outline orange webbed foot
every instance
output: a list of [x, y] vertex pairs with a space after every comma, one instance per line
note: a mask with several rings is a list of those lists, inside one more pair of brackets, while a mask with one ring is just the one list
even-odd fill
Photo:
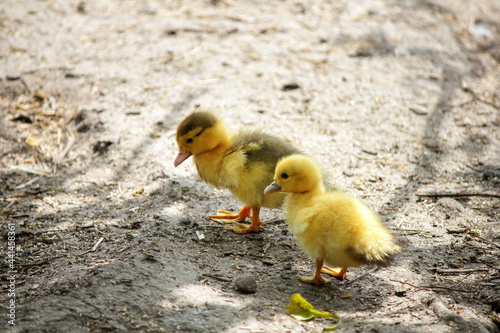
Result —
[[321, 286], [331, 282], [333, 280], [329, 279], [326, 279], [321, 276], [321, 271], [322, 273], [324, 268], [325, 269], [327, 269], [332, 270], [326, 266], [325, 265], [323, 269], [323, 264], [324, 263], [323, 259], [316, 259], [316, 270], [314, 275], [310, 277], [303, 277], [299, 275], [296, 276], [303, 282], [313, 284], [317, 286]]
[[327, 266], [323, 266], [322, 270], [321, 268], [321, 273], [324, 273], [329, 275], [341, 281], [345, 279], [346, 278], [347, 268], [343, 267], [338, 270], [334, 269], [331, 268]]
[[257, 232], [260, 230], [259, 226], [254, 226], [253, 224], [249, 225], [241, 224], [242, 223], [233, 222], [231, 227], [226, 228], [226, 231], [232, 231], [235, 233], [239, 234], [243, 234]]
[[[208, 216], [213, 220], [220, 223], [233, 225], [225, 229], [228, 231], [232, 231], [238, 234], [242, 234], [258, 232], [261, 226], [265, 226], [265, 224], [260, 221], [259, 215], [260, 207], [256, 206], [245, 205], [238, 214], [232, 214], [227, 211], [219, 211], [220, 215], [214, 215]], [[238, 222], [244, 221], [248, 216], [251, 220], [251, 225], [246, 225]]]
[[316, 285], [317, 286], [321, 286], [331, 282], [333, 280], [331, 279], [326, 279], [322, 277], [323, 276], [317, 274], [309, 277], [303, 277], [299, 275], [296, 276], [303, 282]]
[[252, 215], [250, 214], [251, 210], [251, 206], [245, 206], [236, 214], [232, 214], [231, 212], [224, 210], [219, 210], [217, 215], [209, 215], [209, 218], [217, 222], [224, 224], [230, 224], [236, 222], [240, 222], [245, 221], [248, 216], [251, 220], [252, 219]]

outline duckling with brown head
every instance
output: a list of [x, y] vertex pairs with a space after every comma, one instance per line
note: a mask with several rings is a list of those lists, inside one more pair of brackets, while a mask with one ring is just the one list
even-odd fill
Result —
[[[277, 162], [282, 158], [289, 155], [299, 153], [299, 150], [281, 138], [259, 131], [244, 131], [234, 134], [229, 133], [224, 123], [211, 112], [205, 111], [195, 111], [189, 115], [178, 125], [176, 139], [179, 148], [179, 152], [174, 162], [176, 167], [192, 155], [198, 172], [201, 179], [218, 188], [228, 188], [235, 197], [245, 204], [238, 214], [232, 214], [227, 211], [221, 210], [218, 215], [209, 215], [212, 219], [226, 223], [233, 223], [232, 227], [227, 229], [239, 233], [258, 232], [262, 223], [259, 216], [260, 207], [275, 208], [282, 206], [284, 195], [277, 193], [270, 195], [263, 195], [264, 188], [273, 180], [274, 172]], [[252, 220], [250, 226], [237, 223], [243, 221], [248, 217]]]
[[[323, 186], [320, 168], [314, 160], [309, 157], [301, 155], [291, 155], [281, 160], [276, 167], [274, 182], [265, 189], [266, 194], [281, 192], [288, 194], [285, 200], [284, 206], [289, 227], [297, 239], [302, 249], [312, 258], [316, 260], [316, 271], [313, 277], [304, 277], [298, 276], [301, 281], [318, 285], [322, 285], [331, 281], [322, 277], [320, 273], [325, 273], [340, 279], [345, 278], [347, 267], [354, 267], [369, 264], [373, 264], [381, 266], [387, 265], [400, 249], [392, 235], [369, 208], [359, 200], [340, 191], [325, 191]], [[339, 273], [323, 264], [342, 267]]]

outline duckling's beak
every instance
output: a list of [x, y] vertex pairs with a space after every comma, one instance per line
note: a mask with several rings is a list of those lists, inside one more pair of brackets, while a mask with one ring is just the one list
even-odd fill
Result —
[[277, 185], [276, 181], [273, 181], [270, 185], [265, 188], [264, 193], [265, 194], [269, 194], [277, 192], [281, 192], [282, 188], [278, 185]]
[[191, 152], [184, 152], [183, 150], [179, 150], [178, 154], [174, 162], [174, 166], [176, 167], [179, 165], [193, 154], [189, 153]]

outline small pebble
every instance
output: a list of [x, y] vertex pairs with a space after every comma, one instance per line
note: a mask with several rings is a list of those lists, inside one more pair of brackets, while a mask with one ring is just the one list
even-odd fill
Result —
[[255, 293], [257, 289], [256, 279], [251, 275], [243, 275], [235, 277], [234, 282], [237, 291], [241, 292], [246, 294]]

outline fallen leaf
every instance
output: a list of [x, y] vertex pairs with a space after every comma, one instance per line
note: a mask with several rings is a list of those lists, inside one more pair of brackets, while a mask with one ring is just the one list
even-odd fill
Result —
[[297, 319], [305, 321], [310, 320], [316, 317], [331, 317], [332, 314], [325, 312], [315, 310], [313, 306], [308, 302], [299, 294], [295, 294], [290, 297], [291, 304], [286, 307], [287, 313], [291, 316]]
[[304, 321], [307, 321], [316, 318], [328, 318], [332, 317], [336, 319], [338, 323], [333, 326], [325, 327], [324, 330], [334, 330], [338, 328], [341, 323], [341, 319], [336, 314], [315, 310], [313, 306], [299, 294], [297, 293], [290, 297], [291, 304], [287, 305], [286, 308], [287, 313], [294, 318]]
[[349, 293], [347, 293], [339, 297], [342, 299], [349, 298], [353, 296], [353, 294]]

